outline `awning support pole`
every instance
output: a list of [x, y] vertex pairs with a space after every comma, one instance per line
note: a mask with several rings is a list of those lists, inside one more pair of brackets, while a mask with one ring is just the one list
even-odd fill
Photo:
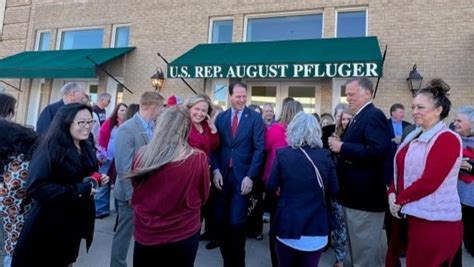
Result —
[[21, 89], [3, 80], [0, 80], [0, 82], [1, 82], [11, 87], [20, 92], [23, 92]]
[[[197, 93], [190, 85], [186, 80], [183, 79], [185, 78], [180, 77], [180, 78], [188, 87], [194, 94], [198, 94]], [[170, 63], [159, 53], [156, 54], [168, 65]]]
[[111, 74], [107, 71], [101, 66], [98, 64], [88, 56], [86, 56], [87, 59], [93, 63], [96, 67], [100, 69], [115, 81], [129, 92], [132, 94], [135, 94], [121, 82], [117, 79]]
[[[381, 76], [379, 75], [377, 79], [376, 86], [374, 92], [373, 98], [375, 99], [379, 83]], [[385, 49], [383, 56], [382, 63], [382, 68], [384, 65], [384, 63], [387, 51], [387, 46], [386, 44]]]

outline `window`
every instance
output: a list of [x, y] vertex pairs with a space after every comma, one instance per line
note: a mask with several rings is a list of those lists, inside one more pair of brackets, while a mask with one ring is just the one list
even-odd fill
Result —
[[86, 29], [82, 30], [77, 30], [65, 31], [61, 32], [61, 37], [60, 42], [59, 49], [78, 49], [97, 48], [101, 48], [103, 41], [103, 29]]
[[114, 33], [112, 43], [112, 47], [128, 47], [129, 45], [130, 26], [116, 26], [118, 27], [114, 27]]
[[336, 26], [337, 31], [336, 36], [339, 37], [361, 37], [366, 36], [367, 28], [366, 22], [367, 20], [366, 11], [346, 11], [344, 12], [337, 12], [337, 28]]
[[304, 112], [308, 113], [312, 113], [316, 112], [315, 105], [316, 107], [316, 101], [315, 96], [316, 88], [311, 86], [289, 86], [288, 89], [288, 96], [293, 98], [298, 101], [303, 105]]
[[249, 18], [247, 22], [246, 41], [262, 41], [285, 40], [310, 39], [322, 38], [322, 14], [310, 14], [308, 15], [284, 16], [278, 17], [256, 18]]
[[213, 84], [211, 88], [212, 88], [213, 92], [213, 104], [217, 105], [224, 109], [226, 109], [228, 104], [228, 80], [220, 79], [213, 79]]
[[231, 20], [213, 20], [215, 21], [211, 21], [211, 29], [212, 35], [211, 33], [210, 43], [231, 43], [232, 41], [233, 27], [233, 21]]
[[35, 50], [38, 51], [44, 51], [49, 50], [50, 34], [50, 32], [48, 31], [44, 31], [42, 32], [38, 32], [35, 46]]
[[267, 86], [261, 85], [263, 86], [252, 86], [251, 89], [251, 95], [250, 99], [252, 104], [258, 105], [262, 107], [265, 103], [273, 103], [275, 107], [276, 103], [277, 87], [275, 86]]

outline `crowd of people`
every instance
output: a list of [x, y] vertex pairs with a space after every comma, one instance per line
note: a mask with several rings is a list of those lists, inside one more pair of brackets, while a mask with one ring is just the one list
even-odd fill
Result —
[[[373, 103], [373, 84], [368, 78], [349, 79], [345, 85], [347, 101], [336, 106], [333, 114], [307, 114], [300, 102], [290, 97], [283, 99], [281, 113], [276, 117], [272, 103], [247, 106], [247, 86], [239, 81], [229, 87], [230, 106], [226, 111], [214, 105], [206, 94], [197, 94], [185, 100], [176, 96], [166, 99], [157, 92], [143, 92], [138, 104], [119, 103], [107, 114], [111, 99], [108, 93], [100, 94], [93, 106], [81, 82], [66, 83], [61, 89], [62, 99], [49, 105], [41, 112], [35, 130], [13, 122], [17, 100], [7, 93], [0, 93], [0, 207], [4, 244], [4, 266], [71, 266], [76, 261], [82, 238], [88, 250], [92, 242], [95, 220], [111, 216], [111, 192], [117, 214], [110, 256], [110, 267], [127, 266], [127, 254], [133, 237], [133, 267], [148, 266], [150, 262], [173, 263], [169, 266], [193, 266], [200, 240], [208, 240], [207, 249], [219, 247], [224, 267], [245, 266], [245, 245], [247, 237], [263, 240], [263, 213], [269, 212], [270, 230], [268, 235], [271, 266], [317, 266], [322, 253], [332, 244], [335, 251], [334, 267], [342, 267], [346, 261], [355, 266], [401, 266], [400, 258], [406, 256], [406, 266], [461, 266], [462, 246], [474, 257], [474, 106], [458, 108], [452, 123], [446, 122], [452, 108], [449, 98], [449, 85], [441, 79], [433, 79], [415, 95], [411, 104], [414, 124], [404, 121], [405, 107], [400, 102], [391, 106], [389, 119]], [[380, 257], [380, 244], [385, 231], [388, 247], [385, 260]], [[204, 234], [200, 228], [205, 221]]]

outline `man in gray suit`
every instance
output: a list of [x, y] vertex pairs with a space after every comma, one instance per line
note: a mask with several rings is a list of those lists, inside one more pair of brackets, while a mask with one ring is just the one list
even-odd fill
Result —
[[127, 267], [126, 258], [131, 239], [133, 232], [133, 211], [131, 206], [132, 188], [131, 180], [126, 178], [131, 169], [132, 163], [137, 151], [149, 142], [152, 137], [155, 121], [158, 117], [163, 107], [165, 99], [158, 92], [146, 92], [141, 96], [139, 112], [121, 126], [118, 130], [115, 145], [115, 164], [117, 173], [117, 177], [114, 190], [114, 196], [118, 204], [118, 217], [116, 229], [113, 239], [111, 257], [111, 267]]

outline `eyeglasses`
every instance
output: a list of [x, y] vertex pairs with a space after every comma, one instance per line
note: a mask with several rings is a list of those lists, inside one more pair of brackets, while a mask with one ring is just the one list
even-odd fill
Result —
[[96, 122], [96, 120], [84, 121], [86, 120], [82, 120], [80, 121], [75, 121], [75, 122], [79, 127], [84, 128], [85, 128], [87, 124], [88, 127], [92, 127]]

